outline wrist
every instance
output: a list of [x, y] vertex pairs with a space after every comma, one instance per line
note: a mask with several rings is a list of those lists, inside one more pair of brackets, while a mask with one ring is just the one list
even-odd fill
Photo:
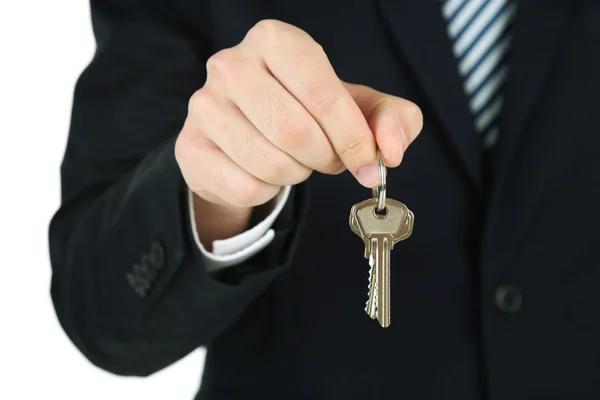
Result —
[[212, 251], [212, 241], [226, 239], [232, 237], [244, 232], [248, 229], [253, 211], [254, 207], [237, 207], [230, 205], [211, 202], [206, 200], [192, 192], [192, 197], [196, 229], [199, 239], [202, 244], [208, 251]]

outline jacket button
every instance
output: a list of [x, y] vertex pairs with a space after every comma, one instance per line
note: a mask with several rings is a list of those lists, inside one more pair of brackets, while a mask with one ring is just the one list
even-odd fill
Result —
[[494, 300], [496, 307], [501, 311], [505, 313], [512, 314], [516, 314], [520, 310], [522, 306], [523, 298], [522, 294], [519, 289], [514, 286], [510, 285], [503, 285], [496, 288]]
[[152, 266], [156, 269], [161, 269], [164, 267], [165, 259], [165, 251], [163, 245], [157, 241], [152, 242], [149, 255]]

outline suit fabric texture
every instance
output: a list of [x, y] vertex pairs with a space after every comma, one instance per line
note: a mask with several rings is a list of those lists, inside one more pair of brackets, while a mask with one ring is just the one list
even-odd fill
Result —
[[[206, 364], [197, 399], [349, 399], [381, 398], [465, 400], [599, 399], [600, 395], [600, 106], [600, 3], [593, 0], [539, 0], [518, 2], [498, 142], [491, 154], [485, 156], [479, 144], [438, 1], [256, 0], [91, 1], [97, 53], [76, 84], [71, 129], [62, 167], [62, 205], [51, 222], [49, 238], [53, 273], [51, 293], [60, 324], [81, 352], [95, 365], [118, 375], [146, 376], [162, 369], [200, 346], [207, 346]], [[217, 51], [238, 44], [253, 25], [265, 18], [282, 20], [306, 30], [324, 48], [339, 78], [409, 99], [422, 107], [425, 126], [398, 169], [388, 171], [388, 195], [405, 203], [415, 214], [414, 235], [394, 248], [391, 261], [392, 325], [383, 330], [365, 314], [368, 272], [362, 241], [347, 227], [350, 206], [371, 196], [348, 172], [338, 176], [315, 175], [295, 188], [276, 223], [273, 243], [249, 260], [215, 275], [207, 273], [191, 233], [184, 182], [174, 156], [174, 142], [186, 116], [189, 97], [205, 83], [205, 61]]]

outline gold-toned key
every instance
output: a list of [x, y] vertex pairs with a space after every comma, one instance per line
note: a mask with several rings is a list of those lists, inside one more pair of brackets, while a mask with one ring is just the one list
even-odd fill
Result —
[[374, 198], [363, 201], [353, 206], [350, 215], [350, 226], [353, 232], [362, 238], [365, 244], [365, 258], [369, 259], [370, 268], [369, 279], [369, 298], [366, 309], [371, 318], [377, 318], [383, 328], [390, 325], [390, 253], [396, 243], [409, 237], [413, 231], [414, 215], [403, 203], [392, 199], [385, 199], [385, 166], [379, 154], [380, 178], [380, 185], [374, 189]]
[[[365, 310], [373, 320], [377, 317], [376, 311], [377, 297], [377, 276], [374, 276], [375, 258], [371, 253], [369, 254], [365, 254], [365, 258], [368, 258], [370, 267], [369, 274], [369, 278], [368, 299]], [[395, 238], [392, 243], [392, 248], [399, 241], [401, 241], [407, 238], [411, 235], [413, 227], [414, 215], [411, 211], [407, 209], [405, 205], [401, 203], [398, 205], [399, 202], [392, 200], [387, 202], [387, 207], [394, 207], [399, 206], [402, 208], [406, 208], [408, 215], [403, 226], [398, 238]], [[365, 252], [369, 251], [370, 247], [367, 241], [365, 241]]]

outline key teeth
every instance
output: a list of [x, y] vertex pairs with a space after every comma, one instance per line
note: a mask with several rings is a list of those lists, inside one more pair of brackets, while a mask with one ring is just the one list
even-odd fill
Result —
[[[366, 303], [365, 310], [371, 319], [377, 319], [377, 290], [376, 286], [372, 284], [373, 275], [374, 267], [373, 269], [374, 260], [372, 255], [368, 263], [372, 266], [369, 270], [369, 282], [368, 299]], [[373, 291], [373, 302], [371, 303], [371, 307], [369, 310], [369, 303], [371, 299], [371, 291]]]
[[368, 298], [365, 306], [365, 310], [370, 316], [369, 307], [369, 302], [371, 295], [371, 286], [372, 272], [372, 268], [369, 269], [368, 284], [368, 294], [367, 292]]
[[376, 285], [375, 285], [373, 296], [372, 316], [372, 319], [376, 319], [378, 311], [378, 306], [377, 308], [378, 302], [378, 291]]
[[[370, 318], [375, 319], [376, 317], [376, 304], [374, 301], [371, 305], [371, 310], [369, 307], [371, 299], [371, 291], [376, 289], [372, 289], [373, 285], [372, 286], [373, 272], [373, 266], [374, 260], [372, 254], [369, 260], [369, 263], [371, 267], [369, 270], [369, 274], [368, 281], [369, 282], [368, 289], [369, 287], [368, 294], [368, 298], [366, 302], [365, 308], [365, 312], [369, 315]], [[374, 290], [373, 295], [375, 295], [375, 291]]]

